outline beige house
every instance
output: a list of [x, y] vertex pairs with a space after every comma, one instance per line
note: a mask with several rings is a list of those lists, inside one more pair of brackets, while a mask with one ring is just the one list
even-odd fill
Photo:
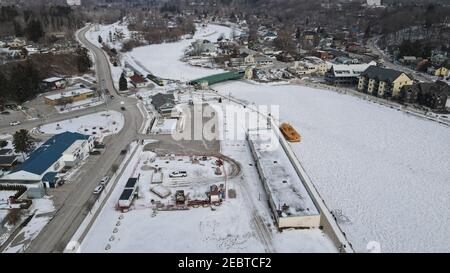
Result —
[[376, 66], [370, 66], [360, 75], [357, 87], [358, 91], [370, 94], [375, 96], [382, 97], [399, 97], [401, 88], [406, 85], [413, 85], [413, 78], [409, 76], [403, 72], [395, 70], [389, 69], [384, 68]]
[[326, 63], [322, 61], [323, 62], [313, 62], [306, 60], [303, 61], [298, 61], [294, 62], [294, 65], [288, 69], [290, 72], [299, 75], [305, 75], [316, 74], [323, 77], [328, 70]]
[[253, 54], [251, 54], [247, 55], [244, 59], [244, 64], [249, 65], [254, 65], [255, 63], [255, 58]]
[[244, 78], [247, 79], [252, 79], [253, 77], [254, 71], [253, 67], [250, 66], [245, 69], [245, 73]]
[[444, 77], [450, 76], [449, 75], [449, 69], [445, 67], [441, 67], [435, 70], [435, 76]]
[[63, 105], [68, 103], [72, 103], [78, 101], [84, 100], [95, 97], [95, 92], [92, 90], [85, 88], [79, 88], [77, 89], [67, 90], [67, 91], [55, 93], [55, 94], [45, 96], [44, 99], [45, 103], [49, 105], [55, 106], [56, 105]]
[[24, 39], [20, 38], [15, 38], [14, 40], [8, 43], [8, 46], [11, 48], [20, 48], [25, 46], [26, 45], [26, 41]]

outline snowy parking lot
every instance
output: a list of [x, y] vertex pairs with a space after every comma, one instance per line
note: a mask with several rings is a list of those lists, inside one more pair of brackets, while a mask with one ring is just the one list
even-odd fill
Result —
[[39, 131], [46, 134], [56, 134], [67, 131], [80, 133], [88, 135], [92, 135], [100, 137], [104, 137], [113, 134], [117, 134], [122, 128], [124, 124], [124, 119], [123, 115], [119, 112], [115, 111], [103, 111], [100, 112], [62, 121], [43, 125], [39, 129]]
[[248, 84], [244, 82], [232, 82], [214, 86], [224, 95], [230, 95], [253, 103], [280, 106], [280, 119], [293, 125], [302, 136], [302, 142], [291, 145], [329, 208], [334, 211], [340, 224], [356, 251], [366, 251], [366, 245], [371, 241], [378, 241], [385, 252], [422, 251], [430, 252], [449, 251], [450, 241], [447, 228], [449, 223], [448, 214], [450, 187], [449, 181], [450, 175], [450, 128], [434, 122], [418, 118], [393, 109], [343, 94], [300, 86], [288, 85], [277, 86]]

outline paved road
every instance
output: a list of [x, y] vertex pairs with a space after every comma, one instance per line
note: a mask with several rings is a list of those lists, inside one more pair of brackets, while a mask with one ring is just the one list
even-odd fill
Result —
[[[138, 100], [131, 98], [119, 97], [109, 103], [109, 109], [120, 111], [121, 106], [120, 101], [123, 101], [126, 110], [122, 112], [125, 118], [124, 126], [118, 134], [107, 137], [104, 141], [107, 147], [103, 154], [99, 156], [91, 156], [88, 160], [81, 168], [74, 179], [71, 183], [62, 187], [67, 187], [63, 193], [63, 201], [52, 220], [48, 223], [35, 239], [31, 243], [26, 251], [31, 253], [40, 252], [62, 252], [64, 248], [74, 234], [86, 215], [89, 201], [92, 197], [93, 190], [98, 184], [100, 180], [111, 168], [120, 155], [120, 151], [136, 138], [143, 121], [142, 115], [136, 106]], [[94, 53], [95, 58], [97, 78], [99, 83], [104, 79], [104, 85], [112, 92], [119, 95], [114, 86], [111, 76], [108, 60], [103, 52], [85, 38], [85, 33], [90, 28], [86, 27], [77, 33], [80, 42]], [[105, 104], [103, 106], [76, 112], [71, 115], [82, 115], [92, 111], [97, 111], [101, 108], [105, 109]], [[52, 118], [48, 122], [66, 118], [72, 114], [68, 114]], [[21, 125], [28, 127], [35, 124], [32, 122]]]
[[[172, 153], [180, 155], [203, 154], [216, 154], [220, 152], [219, 129], [218, 118], [213, 107], [206, 103], [204, 104], [197, 104], [195, 106], [184, 107], [182, 111], [183, 121], [178, 122], [178, 126], [182, 123], [182, 128], [178, 128], [172, 135], [165, 134], [147, 135], [140, 134], [138, 139], [149, 139], [158, 140], [158, 142], [147, 144], [144, 150], [150, 150], [160, 155], [172, 154]], [[204, 126], [208, 124], [215, 124], [212, 128]], [[207, 113], [211, 115], [203, 115], [203, 113]]]
[[376, 46], [377, 41], [380, 37], [378, 36], [373, 38], [372, 38], [368, 41], [367, 46], [371, 49], [373, 53], [377, 54], [382, 60], [384, 65], [388, 68], [394, 69], [397, 70], [402, 71], [411, 75], [417, 80], [422, 81], [433, 81], [432, 76], [422, 73], [413, 70], [405, 66], [393, 63], [385, 53]]

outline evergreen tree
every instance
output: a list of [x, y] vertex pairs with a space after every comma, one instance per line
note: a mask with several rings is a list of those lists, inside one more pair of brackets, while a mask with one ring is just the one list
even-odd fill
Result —
[[103, 41], [101, 36], [99, 34], [98, 39], [98, 41], [101, 45]]
[[1, 72], [0, 75], [0, 98], [5, 98], [9, 96], [9, 89], [8, 87], [9, 83], [5, 77]]
[[119, 89], [120, 91], [127, 90], [127, 81], [125, 77], [124, 73], [122, 73], [119, 81]]
[[27, 153], [31, 152], [34, 147], [34, 143], [27, 129], [22, 129], [20, 130], [15, 132], [13, 136], [13, 143], [14, 149], [16, 153], [29, 154]]
[[39, 71], [36, 70], [30, 61], [26, 61], [24, 65], [20, 64], [13, 67], [9, 84], [8, 92], [10, 98], [16, 101], [20, 102], [24, 102], [35, 96], [39, 91], [39, 84], [40, 82]]
[[26, 28], [25, 31], [26, 37], [30, 40], [34, 42], [38, 42], [44, 35], [44, 33], [41, 22], [39, 20], [35, 20], [33, 19], [28, 23]]
[[20, 37], [22, 37], [24, 34], [24, 30], [21, 24], [15, 20], [14, 21], [13, 23], [15, 36]]
[[88, 53], [87, 49], [83, 47], [79, 47], [76, 51], [77, 57], [77, 68], [80, 73], [84, 73], [88, 71], [92, 65], [92, 62], [88, 54]]

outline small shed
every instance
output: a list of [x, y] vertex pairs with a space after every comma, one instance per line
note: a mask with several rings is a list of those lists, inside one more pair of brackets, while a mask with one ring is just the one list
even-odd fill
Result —
[[163, 173], [161, 172], [156, 171], [152, 173], [151, 184], [159, 184], [163, 183]]
[[129, 178], [125, 186], [125, 189], [131, 189], [135, 190], [137, 188], [137, 184], [138, 178]]
[[161, 198], [165, 198], [169, 196], [170, 196], [171, 192], [169, 189], [161, 185], [158, 185], [152, 188], [151, 187], [151, 191], [157, 195]]
[[132, 189], [124, 189], [121, 195], [120, 196], [118, 203], [119, 207], [124, 208], [128, 208], [130, 207], [134, 196], [134, 192], [136, 192]]

